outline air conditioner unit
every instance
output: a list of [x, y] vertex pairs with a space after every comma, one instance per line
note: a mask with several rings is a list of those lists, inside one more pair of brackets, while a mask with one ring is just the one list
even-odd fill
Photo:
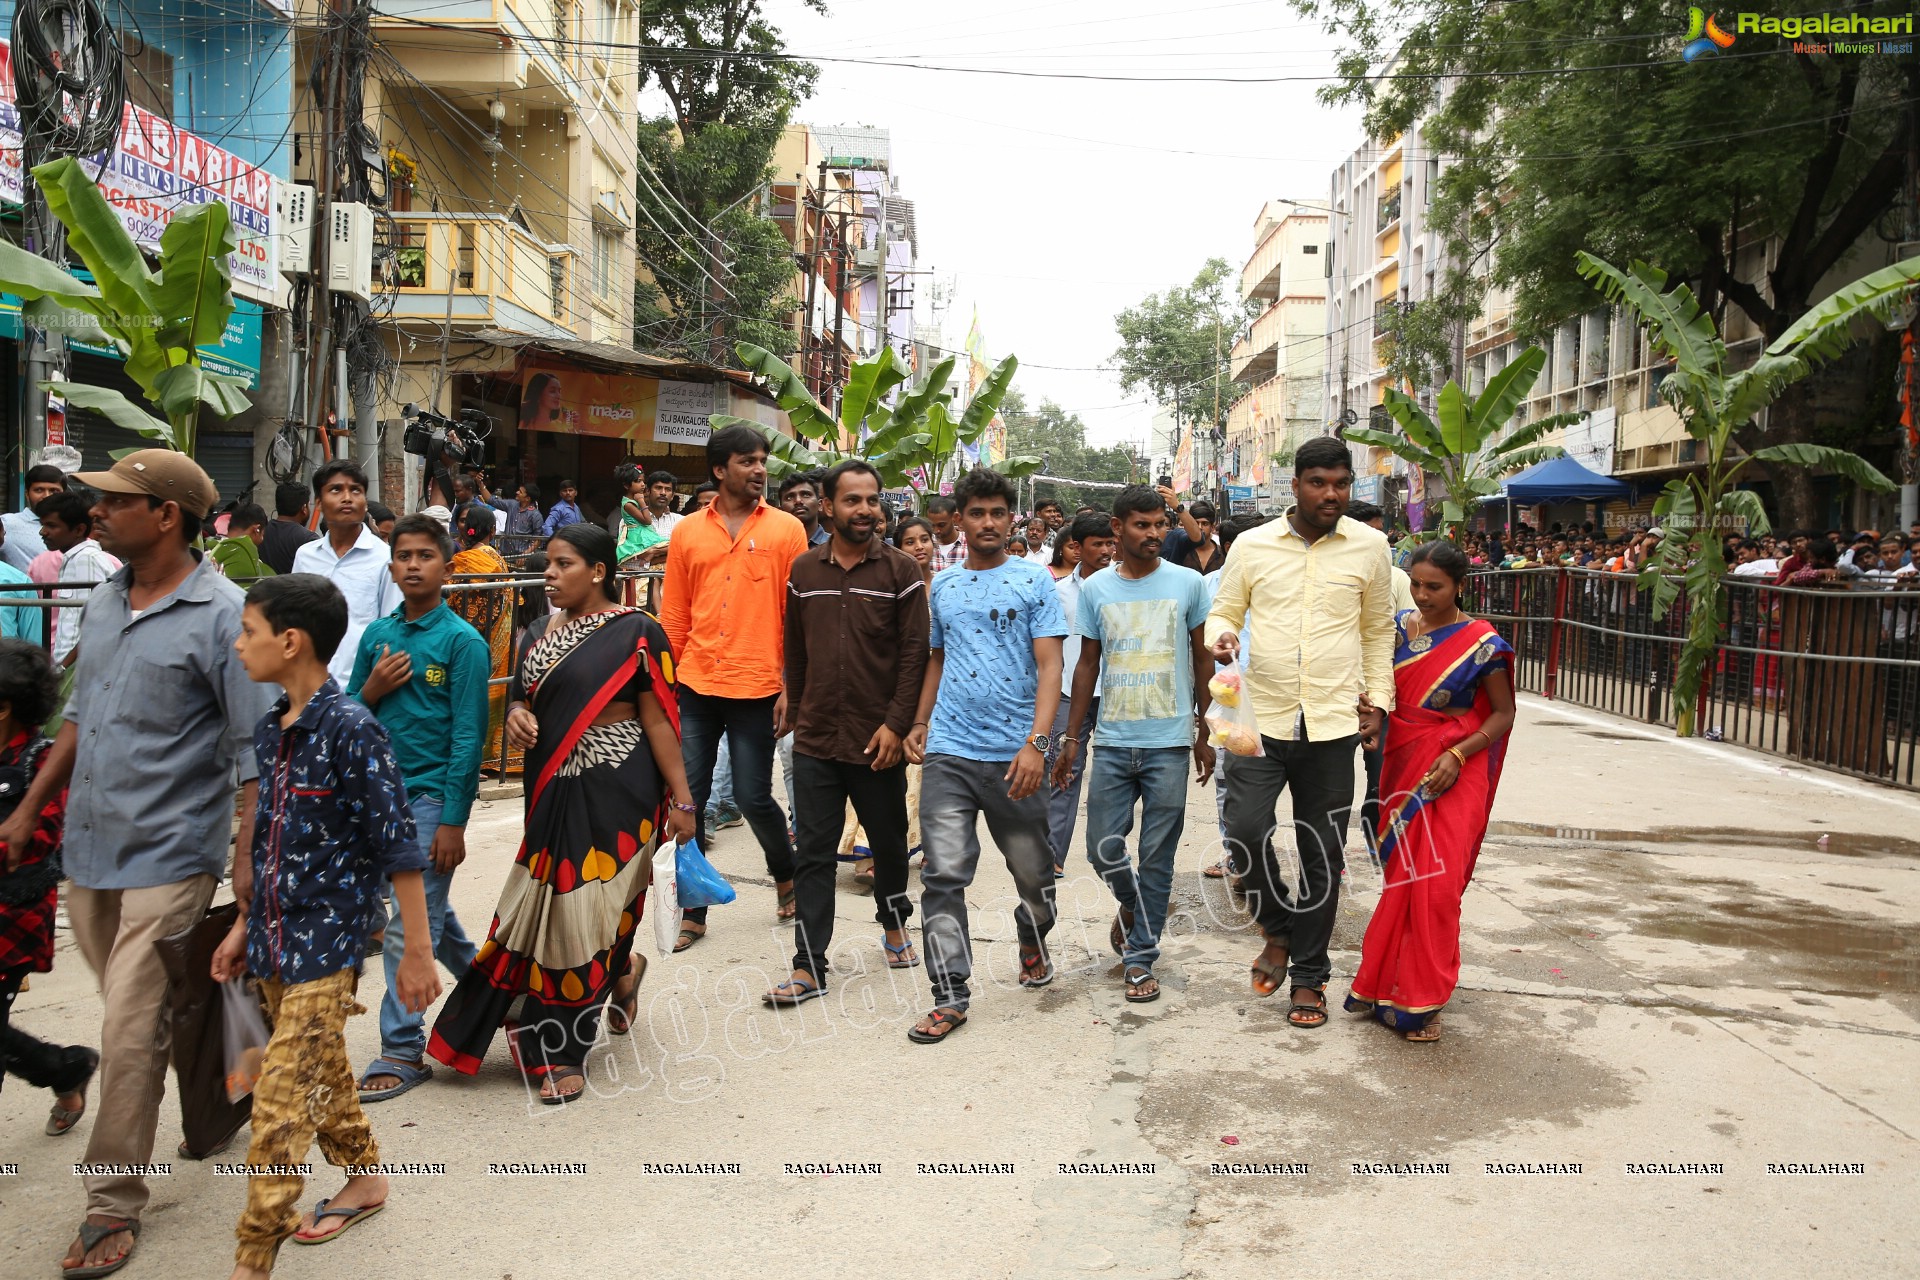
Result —
[[372, 291], [373, 220], [368, 205], [356, 203], [333, 203], [328, 210], [329, 252], [328, 290], [332, 293], [349, 295], [370, 302]]
[[289, 183], [276, 179], [274, 183], [274, 197], [279, 229], [279, 271], [288, 278], [304, 276], [310, 271], [314, 213], [314, 189], [310, 186]]

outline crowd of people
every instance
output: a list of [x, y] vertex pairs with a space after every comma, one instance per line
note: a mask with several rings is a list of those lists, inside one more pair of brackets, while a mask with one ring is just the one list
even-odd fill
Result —
[[[1915, 565], [1915, 550], [1920, 547], [1920, 521], [1906, 533], [1895, 530], [1794, 530], [1764, 534], [1728, 533], [1722, 540], [1722, 556], [1731, 576], [1782, 586], [1851, 588], [1857, 590], [1913, 589], [1920, 586], [1920, 566]], [[1556, 524], [1539, 531], [1519, 522], [1511, 532], [1470, 531], [1461, 542], [1473, 569], [1577, 568], [1626, 575], [1639, 574], [1668, 535], [1666, 530], [1653, 524], [1608, 537], [1589, 522], [1573, 527]]]
[[[671, 476], [630, 471], [607, 525], [582, 519], [571, 483], [543, 513], [532, 485], [496, 500], [477, 476], [457, 477], [455, 501], [385, 522], [356, 463], [325, 463], [306, 492], [277, 492], [275, 514], [219, 506], [212, 481], [183, 454], [148, 449], [76, 480], [95, 491], [84, 525], [112, 566], [76, 617], [65, 691], [46, 647], [0, 639], [0, 778], [20, 800], [0, 826], [0, 1015], [52, 960], [57, 894], [103, 997], [99, 1047], [50, 1045], [0, 1021], [6, 1070], [55, 1095], [48, 1133], [69, 1133], [90, 1107], [85, 1218], [61, 1266], [73, 1278], [122, 1268], [138, 1246], [168, 1054], [168, 981], [152, 943], [201, 922], [227, 874], [238, 913], [209, 967], [215, 982], [252, 977], [273, 1024], [255, 1087], [235, 1277], [268, 1275], [283, 1242], [322, 1243], [379, 1211], [390, 1191], [365, 1109], [429, 1083], [437, 1066], [474, 1074], [499, 1038], [543, 1104], [582, 1099], [590, 1048], [637, 1025], [646, 912], [679, 910], [648, 895], [656, 851], [744, 822], [775, 886], [774, 916], [795, 926], [790, 973], [761, 996], [773, 1008], [818, 1000], [834, 981], [837, 866], [858, 855], [887, 967], [926, 970], [930, 1001], [905, 1034], [931, 1046], [964, 1028], [976, 992], [968, 902], [987, 834], [1014, 880], [1020, 988], [1042, 989], [1060, 977], [1049, 944], [1085, 792], [1083, 851], [1115, 900], [1109, 938], [1126, 1002], [1153, 1002], [1189, 785], [1219, 784], [1224, 876], [1263, 934], [1248, 967], [1253, 997], [1287, 991], [1291, 1027], [1323, 1027], [1357, 753], [1377, 780], [1363, 819], [1386, 880], [1345, 1005], [1417, 1041], [1434, 1039], [1459, 971], [1459, 906], [1487, 821], [1513, 716], [1511, 652], [1492, 627], [1459, 611], [1470, 559], [1443, 541], [1395, 567], [1376, 511], [1350, 501], [1353, 465], [1341, 440], [1303, 445], [1286, 515], [1226, 521], [1157, 487], [1124, 487], [1104, 510], [1045, 502], [1021, 521], [1013, 482], [977, 468], [915, 514], [891, 507], [865, 461], [782, 478], [769, 502], [765, 438], [738, 426], [708, 440], [709, 483], [677, 512]], [[485, 758], [498, 737], [521, 756], [525, 835], [503, 877], [491, 926], [470, 935], [449, 903]], [[506, 575], [509, 538], [544, 585], [532, 607], [478, 612], [455, 575]], [[380, 1053], [363, 1067], [347, 1061], [344, 1028], [366, 955], [381, 956]], [[345, 1183], [303, 1214], [300, 1166], [314, 1140]], [[673, 950], [694, 948], [717, 922], [697, 907], [682, 913]], [[656, 607], [641, 608], [622, 569], [660, 567]], [[1274, 838], [1280, 792], [1291, 794], [1292, 841]]]

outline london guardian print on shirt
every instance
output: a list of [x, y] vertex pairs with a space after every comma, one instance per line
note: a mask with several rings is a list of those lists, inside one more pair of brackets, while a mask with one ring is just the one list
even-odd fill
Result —
[[1163, 720], [1177, 716], [1175, 667], [1176, 639], [1181, 633], [1178, 603], [1172, 599], [1143, 599], [1107, 603], [1100, 606], [1101, 631], [1106, 638], [1101, 651], [1106, 664], [1101, 717], [1108, 721]]

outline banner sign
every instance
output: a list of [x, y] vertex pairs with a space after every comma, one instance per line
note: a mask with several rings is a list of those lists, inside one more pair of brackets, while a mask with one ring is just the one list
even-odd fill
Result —
[[657, 400], [653, 438], [659, 442], [704, 446], [711, 433], [709, 415], [728, 412], [727, 386], [723, 383], [693, 383], [662, 380], [657, 383]]
[[[228, 209], [240, 247], [229, 257], [235, 294], [271, 303], [277, 281], [277, 249], [273, 234], [272, 176], [268, 172], [128, 102], [124, 104], [121, 130], [112, 153], [82, 159], [137, 244], [157, 251], [163, 231], [179, 209], [219, 199]], [[0, 39], [0, 200], [21, 205], [24, 191], [23, 140], [8, 42]]]
[[550, 364], [529, 364], [524, 377], [518, 423], [521, 430], [549, 431], [666, 445], [703, 446], [710, 435], [709, 414], [730, 413], [789, 434], [783, 412], [745, 392], [736, 397], [729, 382], [695, 383], [637, 375], [607, 374]]

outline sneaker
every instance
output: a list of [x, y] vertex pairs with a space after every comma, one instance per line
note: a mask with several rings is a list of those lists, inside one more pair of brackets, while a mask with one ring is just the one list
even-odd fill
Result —
[[716, 810], [709, 819], [708, 824], [710, 830], [722, 830], [737, 827], [744, 825], [745, 820], [741, 813], [736, 809], [730, 807], [724, 809]]

